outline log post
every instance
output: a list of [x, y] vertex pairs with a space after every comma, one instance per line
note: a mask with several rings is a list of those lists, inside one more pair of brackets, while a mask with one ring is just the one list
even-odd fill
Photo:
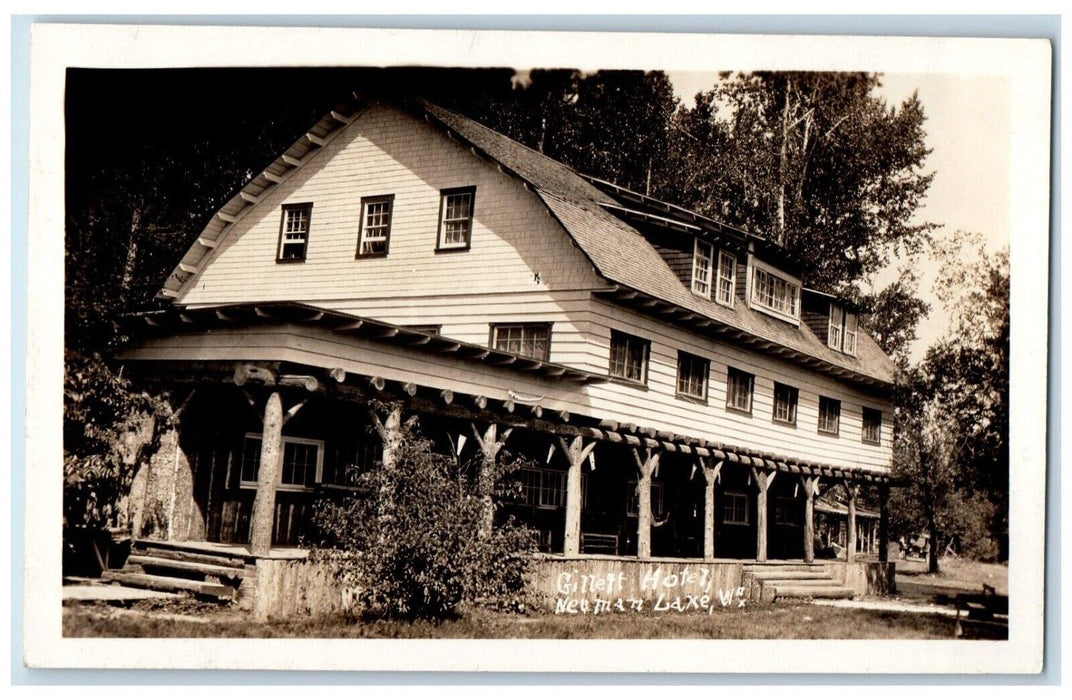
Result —
[[884, 563], [888, 561], [889, 521], [888, 507], [889, 491], [889, 486], [883, 483], [879, 488], [880, 514], [878, 526], [878, 555], [879, 561]]
[[848, 519], [847, 524], [846, 559], [846, 563], [852, 563], [855, 558], [857, 542], [856, 519], [856, 498], [858, 490], [857, 486], [846, 480], [844, 486], [847, 496]]
[[482, 435], [475, 423], [470, 423], [473, 433], [482, 453], [482, 459], [478, 476], [478, 494], [481, 500], [483, 510], [479, 534], [481, 538], [487, 538], [491, 533], [494, 523], [494, 507], [493, 494], [495, 479], [495, 470], [498, 454], [512, 432], [512, 428], [506, 430], [499, 434], [497, 424], [491, 422]]
[[637, 489], [638, 501], [638, 525], [637, 554], [638, 558], [647, 558], [651, 556], [651, 483], [652, 475], [659, 463], [660, 453], [650, 448], [646, 449], [643, 458], [638, 448], [633, 448], [633, 454], [639, 474]]
[[818, 483], [818, 477], [801, 476], [801, 480], [804, 488], [805, 500], [804, 527], [804, 561], [807, 563], [813, 563], [815, 554], [814, 547], [815, 532], [814, 519], [814, 503], [815, 495]]
[[567, 475], [566, 492], [566, 506], [564, 536], [564, 554], [568, 556], [577, 556], [580, 552], [580, 536], [582, 491], [581, 484], [582, 466], [597, 444], [594, 440], [585, 446], [583, 437], [577, 435], [568, 444], [562, 436], [558, 438], [559, 444], [570, 463]]
[[274, 526], [276, 487], [279, 482], [282, 457], [282, 435], [283, 415], [281, 398], [279, 392], [271, 392], [265, 405], [257, 488], [253, 506], [251, 521], [250, 548], [253, 556], [265, 556], [270, 552]]
[[387, 522], [394, 517], [394, 500], [391, 492], [392, 480], [392, 474], [397, 467], [397, 463], [401, 446], [401, 419], [402, 409], [401, 404], [396, 403], [390, 407], [385, 420], [381, 420], [378, 414], [372, 407], [367, 408], [374, 427], [381, 439], [383, 446], [381, 464], [381, 473], [379, 481], [379, 500], [377, 510], [377, 516], [381, 523]]
[[756, 480], [758, 489], [757, 500], [757, 515], [756, 519], [757, 527], [757, 536], [756, 559], [759, 563], [767, 561], [768, 537], [768, 519], [767, 492], [775, 477], [776, 472], [768, 472], [752, 467], [752, 473]]
[[[720, 461], [712, 467], [701, 464], [705, 481], [704, 531], [704, 560], [714, 560], [715, 552], [716, 529], [715, 510], [715, 485], [724, 462]], [[708, 465], [714, 462], [714, 458], [709, 458]]]

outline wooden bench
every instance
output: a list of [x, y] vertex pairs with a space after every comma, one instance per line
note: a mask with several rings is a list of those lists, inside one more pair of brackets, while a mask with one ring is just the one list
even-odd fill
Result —
[[957, 638], [965, 638], [1008, 639], [1008, 596], [989, 593], [981, 594], [958, 594], [955, 599], [956, 611], [956, 622], [954, 633]]
[[581, 532], [581, 553], [604, 553], [618, 555], [618, 535], [614, 534], [598, 533], [591, 533]]

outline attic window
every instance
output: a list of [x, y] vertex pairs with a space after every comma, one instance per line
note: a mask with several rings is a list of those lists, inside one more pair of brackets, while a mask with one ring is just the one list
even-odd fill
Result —
[[357, 257], [370, 257], [387, 256], [388, 250], [394, 194], [385, 196], [367, 197], [361, 199], [361, 219], [359, 225], [359, 241]]
[[828, 346], [835, 350], [854, 356], [856, 352], [858, 319], [856, 314], [845, 310], [837, 304], [830, 304], [830, 310], [828, 332]]
[[734, 302], [736, 278], [736, 257], [724, 251], [719, 251], [718, 258], [716, 297], [716, 302], [732, 307]]
[[697, 294], [706, 298], [710, 298], [711, 288], [711, 278], [713, 258], [713, 249], [711, 245], [697, 238], [694, 242], [694, 252], [692, 274], [692, 291]]
[[475, 195], [475, 187], [467, 187], [441, 190], [441, 198], [440, 217], [437, 250], [466, 250], [470, 247]]
[[277, 256], [277, 262], [303, 262], [306, 257], [311, 218], [312, 203], [283, 205], [279, 246]]
[[751, 269], [749, 298], [751, 306], [793, 323], [799, 323], [799, 313], [800, 285], [797, 280], [781, 274], [774, 268], [753, 258], [750, 262]]

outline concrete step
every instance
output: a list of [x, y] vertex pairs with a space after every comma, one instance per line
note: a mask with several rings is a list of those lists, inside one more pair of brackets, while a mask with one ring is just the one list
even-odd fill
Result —
[[809, 587], [814, 587], [833, 586], [840, 587], [841, 583], [831, 578], [813, 579], [800, 579], [787, 578], [783, 579], [771, 579], [762, 581], [762, 585], [766, 587], [790, 586]]
[[781, 565], [759, 564], [747, 564], [742, 567], [742, 572], [747, 573], [786, 572], [790, 571], [801, 572], [811, 572], [818, 571], [825, 572], [828, 568], [824, 565], [818, 564], [814, 565], [802, 564]]
[[835, 599], [845, 599], [854, 597], [854, 590], [837, 585], [821, 586], [777, 585], [773, 587], [775, 600], [782, 598], [812, 598]]
[[121, 571], [105, 571], [102, 575], [103, 579], [138, 588], [144, 588], [172, 592], [185, 591], [222, 600], [232, 600], [235, 596], [235, 589], [229, 586], [184, 578], [179, 578]]
[[185, 574], [191, 573], [220, 578], [241, 579], [245, 574], [244, 567], [225, 566], [209, 563], [204, 563], [197, 561], [188, 561], [176, 558], [152, 556], [135, 554], [128, 557], [126, 564], [139, 566], [143, 569], [162, 569], [181, 572]]

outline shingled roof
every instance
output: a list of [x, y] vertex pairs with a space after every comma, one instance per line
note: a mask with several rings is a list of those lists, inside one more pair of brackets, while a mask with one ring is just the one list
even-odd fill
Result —
[[607, 207], [622, 204], [571, 168], [457, 113], [426, 101], [419, 101], [419, 108], [429, 120], [439, 124], [528, 184], [537, 194], [601, 275], [611, 282], [694, 314], [705, 328], [736, 329], [764, 347], [781, 348], [817, 361], [818, 368], [870, 385], [888, 386], [894, 384], [896, 369], [892, 361], [864, 331], [859, 331], [856, 357], [831, 350], [805, 323], [794, 326], [740, 304], [728, 307], [692, 294], [642, 233], [608, 211]]

